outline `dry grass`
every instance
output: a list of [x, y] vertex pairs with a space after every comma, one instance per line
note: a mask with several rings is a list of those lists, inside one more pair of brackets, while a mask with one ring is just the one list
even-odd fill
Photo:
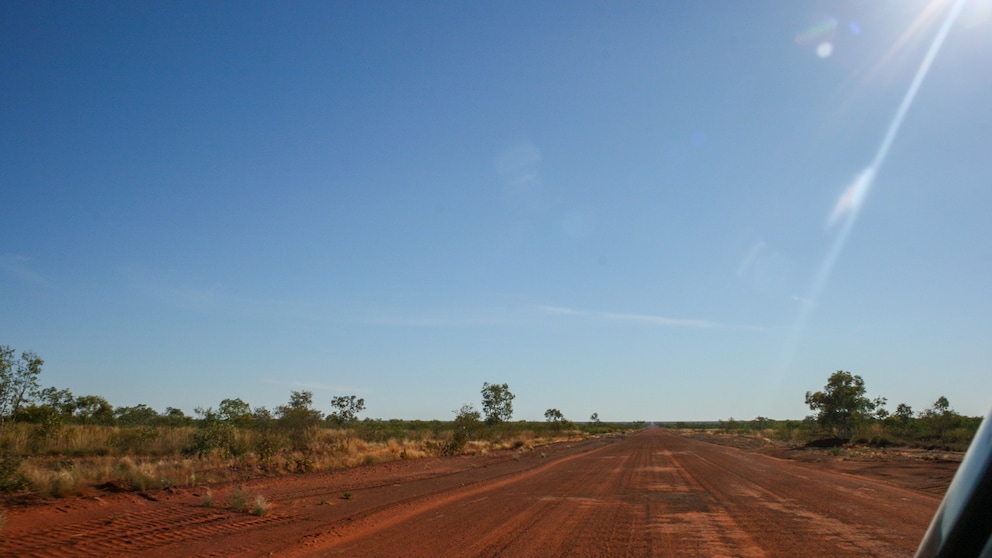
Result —
[[85, 495], [90, 488], [108, 483], [121, 489], [143, 491], [179, 486], [192, 486], [235, 479], [245, 475], [291, 473], [338, 469], [402, 459], [420, 458], [427, 455], [418, 442], [391, 440], [385, 443], [371, 443], [353, 439], [341, 439], [335, 446], [319, 446], [308, 452], [284, 452], [264, 462], [251, 453], [235, 459], [221, 451], [211, 452], [201, 457], [140, 458], [131, 456], [69, 457], [35, 457], [24, 460], [17, 471], [26, 481], [29, 491], [46, 498], [56, 498]]
[[94, 458], [34, 458], [25, 460], [18, 471], [27, 481], [30, 491], [44, 497], [84, 496], [89, 488], [109, 483], [126, 490], [144, 491], [175, 486], [194, 486], [208, 479], [223, 480], [223, 475], [210, 474], [214, 467], [207, 461], [180, 458], [168, 459], [138, 459], [127, 456], [119, 458], [106, 456]]
[[[17, 470], [30, 492], [49, 498], [82, 496], [95, 487], [107, 485], [120, 490], [146, 491], [177, 486], [194, 486], [266, 475], [341, 469], [403, 459], [415, 459], [433, 455], [459, 454], [464, 455], [486, 455], [493, 451], [511, 449], [527, 451], [542, 443], [578, 439], [578, 432], [563, 432], [554, 439], [530, 430], [522, 430], [489, 440], [470, 440], [457, 447], [451, 445], [454, 433], [449, 430], [438, 432], [411, 431], [409, 437], [378, 442], [367, 441], [348, 429], [319, 428], [307, 433], [308, 447], [295, 451], [283, 446], [262, 455], [248, 449], [235, 454], [228, 448], [219, 447], [195, 454], [184, 455], [183, 450], [189, 447], [197, 430], [192, 427], [124, 428], [89, 426], [66, 426], [55, 435], [40, 438], [32, 425], [15, 424], [0, 431], [0, 446], [15, 454], [27, 455]], [[239, 429], [232, 440], [236, 448], [256, 448], [260, 439], [274, 434]], [[239, 508], [251, 511], [255, 507], [246, 496]]]
[[241, 485], [239, 486], [229, 494], [227, 499], [228, 507], [236, 511], [247, 511], [250, 497]]
[[271, 508], [271, 504], [261, 495], [257, 495], [253, 502], [250, 510], [252, 514], [260, 517], [265, 515], [269, 512]]
[[178, 454], [192, 442], [196, 427], [115, 427], [88, 425], [65, 425], [53, 432], [40, 429], [37, 424], [15, 423], [0, 429], [0, 447], [15, 454], [36, 456], [53, 455], [81, 457], [115, 455], [120, 456], [139, 454], [145, 456], [165, 456]]
[[[249, 513], [260, 517], [268, 514], [271, 509], [272, 505], [263, 495], [257, 494], [253, 496], [240, 485], [227, 495], [227, 504], [230, 509], [237, 511]], [[212, 505], [212, 494], [208, 491], [207, 495], [211, 498], [210, 503], [204, 503], [208, 506]]]

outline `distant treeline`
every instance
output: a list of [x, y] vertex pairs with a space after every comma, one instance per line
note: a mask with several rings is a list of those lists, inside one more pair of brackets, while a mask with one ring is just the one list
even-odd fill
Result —
[[962, 415], [953, 410], [947, 398], [940, 395], [929, 408], [916, 412], [908, 404], [900, 403], [892, 413], [887, 408], [887, 397], [868, 398], [863, 378], [845, 371], [838, 371], [830, 376], [823, 390], [806, 393], [805, 401], [816, 414], [808, 416], [801, 420], [776, 420], [760, 416], [750, 420], [737, 420], [733, 418], [717, 421], [656, 423], [667, 427], [685, 429], [718, 430], [722, 432], [745, 434], [760, 433], [768, 437], [804, 443], [831, 438], [837, 443], [867, 444], [876, 446], [899, 445], [924, 448], [962, 451], [967, 449], [983, 418]]
[[216, 408], [197, 408], [193, 417], [172, 406], [161, 413], [146, 405], [114, 407], [99, 395], [76, 396], [66, 389], [40, 388], [39, 379], [44, 360], [29, 351], [16, 358], [11, 348], [0, 346], [0, 493], [14, 494], [25, 492], [55, 497], [80, 494], [97, 485], [113, 486], [117, 489], [142, 490], [178, 485], [189, 486], [256, 475], [305, 472], [427, 456], [475, 455], [508, 448], [523, 453], [545, 442], [629, 430], [631, 425], [602, 422], [594, 412], [587, 423], [574, 424], [556, 409], [547, 409], [545, 422], [511, 421], [513, 395], [506, 384], [482, 384], [482, 412], [470, 404], [463, 405], [450, 421], [359, 419], [366, 401], [351, 394], [331, 397], [332, 412], [326, 414], [315, 407], [311, 391], [291, 391], [288, 402], [273, 409], [254, 407], [239, 398], [223, 399]]

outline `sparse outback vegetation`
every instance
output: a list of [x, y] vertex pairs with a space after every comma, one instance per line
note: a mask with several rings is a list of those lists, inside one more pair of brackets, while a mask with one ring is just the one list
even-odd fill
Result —
[[879, 396], [869, 399], [863, 378], [845, 371], [838, 371], [830, 376], [823, 390], [806, 393], [805, 401], [815, 413], [802, 420], [775, 420], [760, 416], [750, 421], [724, 420], [702, 423], [678, 423], [666, 426], [679, 430], [756, 437], [771, 441], [785, 442], [792, 445], [829, 446], [849, 444], [880, 448], [895, 446], [941, 451], [966, 451], [983, 418], [963, 416], [953, 410], [947, 398], [941, 395], [927, 408], [915, 414], [909, 404], [899, 403], [891, 414], [887, 409], [887, 398]]
[[[171, 406], [162, 414], [145, 405], [113, 408], [102, 396], [75, 396], [67, 390], [38, 387], [43, 361], [31, 352], [16, 359], [10, 347], [0, 347], [0, 490], [0, 494], [51, 497], [79, 496], [98, 489], [145, 491], [176, 486], [194, 486], [266, 475], [303, 473], [434, 455], [476, 455], [504, 449], [526, 447], [582, 435], [588, 428], [567, 423], [506, 422], [512, 415], [512, 396], [506, 385], [484, 385], [483, 404], [495, 418], [487, 424], [471, 404], [463, 406], [453, 421], [421, 421], [358, 419], [366, 401], [354, 396], [336, 396], [330, 399], [332, 412], [326, 415], [316, 408], [312, 391], [292, 391], [288, 402], [271, 412], [264, 407], [254, 407], [240, 398], [224, 398], [216, 408], [197, 408], [193, 417]], [[597, 422], [596, 432], [620, 427]], [[212, 493], [204, 501], [214, 502]]]
[[486, 419], [486, 423], [492, 426], [509, 421], [512, 417], [513, 411], [512, 402], [515, 397], [513, 393], [509, 391], [508, 384], [490, 384], [487, 382], [483, 384], [482, 393], [482, 406]]
[[251, 506], [251, 513], [259, 517], [267, 515], [271, 508], [271, 505], [263, 495], [257, 495]]

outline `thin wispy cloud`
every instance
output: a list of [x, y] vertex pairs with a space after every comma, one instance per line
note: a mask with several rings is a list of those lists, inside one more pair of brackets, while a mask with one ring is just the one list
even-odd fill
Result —
[[463, 325], [453, 320], [447, 319], [423, 316], [407, 317], [388, 317], [378, 316], [369, 318], [362, 319], [361, 323], [369, 325], [395, 327], [422, 327], [424, 328], [435, 327], [456, 326]]
[[563, 307], [551, 306], [540, 306], [539, 308], [543, 311], [547, 313], [566, 315], [581, 315], [585, 313], [585, 312]]
[[736, 272], [737, 277], [741, 277], [745, 275], [752, 266], [755, 261], [766, 248], [766, 244], [763, 240], [756, 243], [744, 254]]
[[51, 281], [41, 274], [32, 269], [30, 264], [31, 259], [24, 256], [13, 254], [0, 254], [0, 271], [9, 276], [21, 282], [41, 286], [51, 286]]
[[205, 313], [220, 313], [259, 318], [276, 316], [280, 317], [316, 319], [320, 317], [313, 314], [304, 302], [282, 299], [242, 296], [229, 292], [225, 288], [201, 289], [168, 286], [161, 289], [160, 293], [167, 302], [177, 307]]
[[622, 313], [608, 313], [599, 313], [603, 318], [611, 320], [635, 322], [674, 327], [698, 328], [703, 329], [725, 327], [724, 325], [707, 320], [691, 319], [677, 319], [659, 316]]
[[218, 283], [206, 288], [177, 285], [170, 279], [140, 269], [124, 268], [122, 273], [136, 291], [169, 307], [202, 314], [235, 316], [252, 319], [284, 319], [314, 321], [327, 321], [326, 314], [319, 311], [320, 305], [313, 301], [245, 296], [232, 292], [223, 285]]
[[730, 324], [701, 319], [686, 319], [644, 314], [608, 312], [583, 310], [557, 306], [541, 305], [537, 309], [549, 314], [583, 317], [600, 321], [629, 322], [664, 327], [698, 329], [734, 329], [757, 330], [762, 329], [758, 326]]

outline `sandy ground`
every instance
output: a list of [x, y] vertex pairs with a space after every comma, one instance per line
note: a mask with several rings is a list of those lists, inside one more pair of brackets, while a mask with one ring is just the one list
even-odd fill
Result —
[[843, 461], [829, 454], [801, 453], [805, 461], [675, 436], [655, 428], [624, 437], [607, 438], [483, 456], [410, 460], [340, 471], [257, 480], [242, 485], [249, 496], [263, 495], [273, 507], [262, 517], [225, 507], [236, 485], [212, 486], [209, 504], [206, 488], [176, 489], [137, 494], [106, 494], [9, 509], [0, 540], [0, 556], [623, 556], [911, 556], [923, 535], [957, 463], [890, 456], [889, 460]]

